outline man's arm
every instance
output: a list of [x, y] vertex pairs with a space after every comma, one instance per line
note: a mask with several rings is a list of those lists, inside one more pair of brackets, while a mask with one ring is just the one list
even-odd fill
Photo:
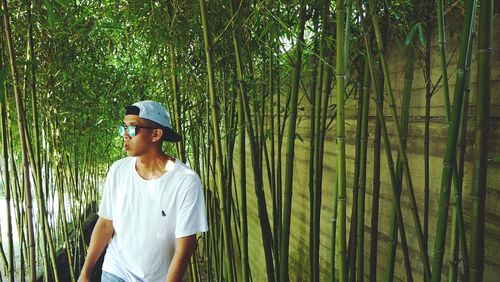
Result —
[[106, 219], [99, 217], [95, 226], [92, 233], [90, 243], [88, 248], [85, 262], [82, 268], [80, 276], [78, 280], [79, 282], [83, 282], [90, 281], [92, 270], [95, 264], [99, 258], [106, 247], [113, 234], [114, 230], [113, 225], [111, 220]]
[[179, 238], [176, 239], [174, 256], [171, 262], [165, 282], [176, 282], [181, 281], [191, 257], [196, 247], [196, 234], [188, 236]]

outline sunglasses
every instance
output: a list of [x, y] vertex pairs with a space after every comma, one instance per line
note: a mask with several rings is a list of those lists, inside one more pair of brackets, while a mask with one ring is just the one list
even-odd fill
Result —
[[137, 129], [141, 128], [156, 129], [155, 127], [140, 126], [134, 125], [121, 125], [118, 127], [120, 136], [124, 137], [125, 132], [127, 132], [127, 133], [131, 138], [137, 135]]

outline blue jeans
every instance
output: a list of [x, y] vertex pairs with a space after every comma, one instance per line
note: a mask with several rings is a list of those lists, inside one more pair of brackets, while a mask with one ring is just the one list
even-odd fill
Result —
[[108, 272], [103, 271], [102, 274], [101, 278], [101, 282], [125, 282], [125, 280], [115, 275]]

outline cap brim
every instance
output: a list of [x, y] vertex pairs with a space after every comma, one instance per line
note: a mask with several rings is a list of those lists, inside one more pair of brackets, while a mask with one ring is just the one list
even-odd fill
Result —
[[166, 134], [164, 140], [168, 142], [178, 142], [182, 140], [182, 137], [177, 133], [171, 129], [167, 127], [162, 128], [164, 129]]

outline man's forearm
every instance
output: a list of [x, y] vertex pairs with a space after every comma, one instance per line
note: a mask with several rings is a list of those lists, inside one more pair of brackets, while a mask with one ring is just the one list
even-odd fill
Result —
[[112, 221], [103, 218], [99, 218], [96, 224], [92, 233], [90, 243], [87, 252], [87, 256], [84, 264], [82, 268], [82, 274], [90, 275], [93, 268], [99, 258], [106, 247], [113, 234], [114, 230], [112, 225]]
[[196, 235], [192, 235], [190, 236], [176, 239], [176, 249], [173, 258], [169, 267], [168, 273], [165, 282], [176, 282], [181, 281], [186, 270], [186, 268], [190, 261], [190, 259], [196, 247]]

